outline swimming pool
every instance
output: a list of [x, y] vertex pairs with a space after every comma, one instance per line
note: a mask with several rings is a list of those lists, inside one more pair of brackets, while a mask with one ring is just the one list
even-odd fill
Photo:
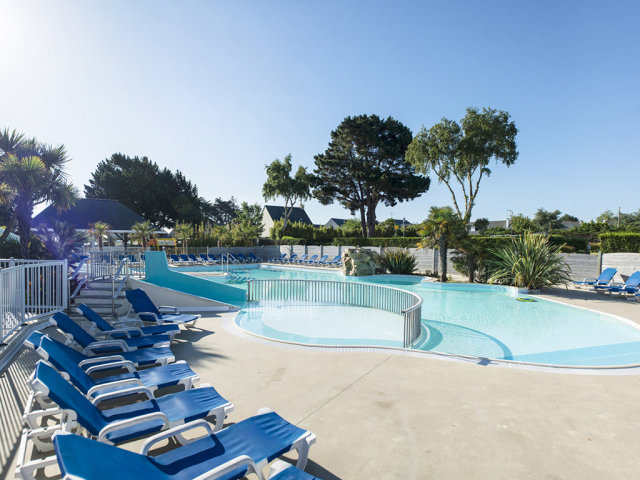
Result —
[[[519, 301], [513, 289], [483, 285], [461, 284], [442, 284], [425, 281], [424, 277], [391, 275], [364, 277], [344, 277], [338, 272], [286, 267], [261, 266], [242, 267], [229, 275], [219, 275], [219, 267], [190, 267], [190, 273], [215, 281], [246, 289], [246, 279], [277, 279], [333, 280], [381, 284], [407, 290], [422, 297], [422, 326], [425, 334], [415, 348], [421, 350], [486, 358], [555, 365], [588, 366], [612, 366], [640, 364], [640, 329], [620, 318], [531, 296], [519, 296], [533, 301]], [[244, 305], [236, 319], [237, 325], [254, 334], [276, 339], [306, 344], [343, 345], [401, 346], [401, 323], [396, 315], [370, 309], [337, 305], [309, 305], [303, 302], [285, 302], [281, 301]]]

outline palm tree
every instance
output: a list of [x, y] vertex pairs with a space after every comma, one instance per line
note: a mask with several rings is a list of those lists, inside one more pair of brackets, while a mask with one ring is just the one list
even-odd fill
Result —
[[458, 216], [451, 207], [438, 207], [432, 206], [427, 219], [424, 223], [420, 235], [425, 237], [425, 241], [419, 243], [418, 248], [424, 248], [438, 246], [440, 258], [440, 278], [441, 282], [447, 282], [447, 249], [451, 246], [457, 245], [457, 240], [466, 233], [465, 224]]
[[109, 224], [99, 221], [95, 221], [90, 227], [90, 232], [98, 244], [99, 251], [103, 251], [103, 238], [108, 235], [111, 228]]
[[149, 220], [137, 223], [132, 226], [133, 233], [132, 234], [132, 239], [141, 242], [144, 250], [145, 248], [146, 250], [147, 242], [151, 237], [154, 230], [153, 226]]
[[184, 250], [185, 254], [189, 253], [188, 252], [188, 246], [187, 242], [192, 233], [192, 225], [189, 223], [177, 223], [174, 229], [175, 233], [177, 237], [183, 240]]
[[10, 205], [11, 216], [0, 241], [4, 241], [17, 224], [23, 258], [29, 258], [29, 243], [31, 235], [31, 223], [34, 207], [46, 202], [53, 204], [60, 210], [69, 208], [77, 199], [77, 191], [67, 180], [64, 166], [69, 161], [64, 145], [55, 147], [41, 143], [34, 139], [28, 139], [14, 131], [10, 132], [6, 128], [0, 131], [0, 182], [2, 193], [0, 199]]
[[53, 220], [50, 227], [43, 224], [38, 226], [38, 235], [44, 246], [53, 257], [57, 259], [70, 259], [81, 252], [82, 246], [88, 239], [84, 232], [79, 232], [70, 224]]

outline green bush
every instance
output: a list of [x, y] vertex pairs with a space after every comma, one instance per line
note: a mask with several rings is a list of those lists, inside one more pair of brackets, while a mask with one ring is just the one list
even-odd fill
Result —
[[283, 236], [280, 240], [277, 241], [278, 244], [283, 245], [306, 245], [308, 241], [304, 238], [299, 238], [287, 236]]
[[590, 252], [595, 253], [600, 252], [601, 246], [600, 242], [593, 242], [595, 243], [590, 243]]
[[412, 274], [416, 268], [417, 262], [415, 256], [405, 249], [392, 249], [384, 251], [381, 257], [382, 266], [392, 274]]
[[570, 283], [570, 268], [560, 254], [561, 247], [550, 242], [547, 236], [531, 234], [526, 234], [521, 237], [512, 238], [510, 245], [491, 251], [491, 262], [495, 269], [489, 280], [490, 283], [499, 283], [513, 285], [520, 288], [535, 289], [562, 284]]
[[549, 242], [553, 245], [560, 246], [564, 244], [568, 246], [563, 249], [564, 252], [569, 253], [573, 253], [578, 252], [583, 253], [587, 251], [588, 239], [583, 235], [560, 235], [552, 234], [549, 238]]
[[365, 246], [386, 247], [415, 248], [418, 242], [422, 240], [422, 237], [374, 237], [370, 238], [354, 237], [344, 237], [342, 238], [338, 237], [333, 239], [332, 245], [337, 246]]
[[619, 252], [640, 253], [640, 233], [620, 232], [616, 233], [604, 233], [600, 234], [600, 249], [602, 253], [614, 253]]
[[5, 242], [0, 242], [0, 258], [22, 258], [22, 256], [19, 243], [16, 241], [7, 241]]

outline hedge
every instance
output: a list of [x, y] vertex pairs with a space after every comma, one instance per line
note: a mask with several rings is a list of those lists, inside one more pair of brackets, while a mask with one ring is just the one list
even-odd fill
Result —
[[614, 253], [619, 252], [640, 253], [640, 233], [621, 232], [617, 233], [603, 233], [599, 236], [601, 241], [600, 250], [603, 253]]
[[363, 246], [386, 247], [416, 248], [418, 242], [422, 240], [422, 237], [373, 237], [369, 238], [357, 237], [344, 237], [333, 239], [332, 245], [337, 246]]

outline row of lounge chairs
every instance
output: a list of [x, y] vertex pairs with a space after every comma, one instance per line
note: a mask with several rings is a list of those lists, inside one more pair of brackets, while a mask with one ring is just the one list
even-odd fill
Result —
[[262, 261], [262, 259], [249, 252], [247, 256], [241, 253], [234, 254], [228, 253], [223, 255], [209, 254], [191, 254], [169, 255], [170, 264], [179, 265], [191, 265], [204, 264], [211, 265], [220, 264], [226, 261], [237, 264], [258, 263]]
[[305, 265], [314, 266], [337, 267], [341, 267], [342, 265], [341, 255], [336, 255], [332, 260], [328, 260], [329, 256], [324, 255], [318, 259], [319, 255], [313, 255], [308, 258], [308, 254], [304, 254], [299, 257], [294, 253], [287, 256], [287, 254], [283, 254], [278, 258], [270, 260], [272, 263]]
[[586, 278], [582, 281], [573, 281], [574, 285], [578, 288], [586, 287], [590, 287], [599, 293], [614, 294], [628, 298], [634, 298], [640, 302], [640, 271], [636, 271], [623, 282], [612, 282], [617, 272], [617, 268], [605, 268], [597, 278]]
[[[63, 479], [73, 480], [134, 479], [239, 479], [251, 473], [261, 479], [282, 480], [311, 480], [316, 478], [304, 472], [310, 446], [315, 442], [314, 434], [290, 423], [269, 409], [261, 409], [256, 415], [223, 428], [224, 419], [235, 407], [210, 385], [198, 384], [200, 378], [185, 361], [176, 362], [170, 347], [173, 340], [181, 332], [180, 325], [193, 325], [200, 315], [182, 314], [172, 307], [156, 307], [142, 290], [126, 292], [135, 316], [110, 323], [86, 305], [79, 305], [78, 310], [91, 324], [91, 329], [85, 329], [61, 311], [52, 317], [52, 322], [67, 340], [63, 343], [40, 332], [32, 333], [24, 343], [41, 356], [30, 380], [31, 391], [23, 418], [25, 425], [19, 452], [17, 475], [26, 480], [32, 480], [39, 469], [58, 463]], [[139, 454], [117, 446], [141, 437], [146, 437]], [[277, 459], [283, 454], [293, 450], [299, 454], [296, 467]], [[54, 456], [35, 455], [31, 461], [25, 461], [30, 443], [40, 452], [56, 451]], [[187, 440], [184, 435], [198, 429], [206, 434], [194, 440]], [[177, 442], [178, 447], [167, 451], [163, 444], [172, 439]], [[149, 453], [163, 441], [162, 453]], [[158, 395], [170, 386], [174, 392]], [[271, 463], [270, 473], [265, 477], [264, 470]], [[142, 400], [131, 403], [135, 396], [143, 396]], [[213, 417], [213, 423], [204, 420]]]

